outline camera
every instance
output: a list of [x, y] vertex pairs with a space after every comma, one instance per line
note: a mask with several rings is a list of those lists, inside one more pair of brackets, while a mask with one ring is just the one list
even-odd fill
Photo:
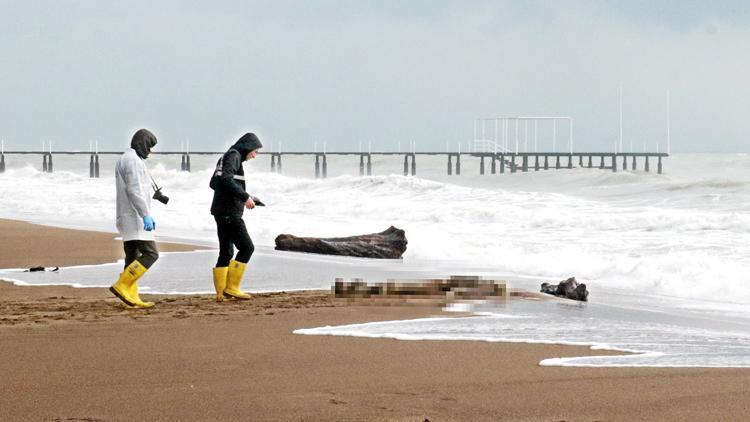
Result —
[[265, 203], [264, 203], [258, 198], [254, 196], [251, 196], [252, 199], [256, 206], [265, 206]]
[[155, 193], [152, 197], [152, 199], [156, 200], [166, 205], [169, 201], [169, 197], [168, 197], [161, 192], [161, 188], [157, 188], [159, 189], [155, 189]]

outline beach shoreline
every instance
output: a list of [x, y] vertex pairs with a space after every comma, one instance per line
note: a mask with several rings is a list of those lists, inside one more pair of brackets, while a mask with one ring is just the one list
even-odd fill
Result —
[[[455, 341], [407, 341], [291, 334], [295, 329], [444, 315], [440, 307], [364, 306], [335, 301], [329, 291], [286, 292], [259, 294], [251, 301], [216, 304], [210, 295], [143, 295], [159, 303], [151, 310], [128, 310], [104, 288], [75, 288], [68, 286], [18, 286], [0, 282], [0, 389], [0, 420], [144, 420], [456, 420], [654, 420], [743, 419], [750, 408], [750, 371], [734, 369], [540, 367], [539, 362], [546, 358], [616, 353], [573, 346]], [[122, 247], [113, 234], [54, 228], [0, 219], [0, 268], [96, 264], [116, 261]], [[159, 247], [183, 250], [194, 250], [196, 246], [172, 244]], [[62, 242], [77, 248], [54, 247]]]

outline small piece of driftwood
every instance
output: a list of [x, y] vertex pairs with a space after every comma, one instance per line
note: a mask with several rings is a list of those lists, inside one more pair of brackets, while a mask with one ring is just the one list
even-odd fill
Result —
[[574, 277], [569, 278], [569, 279], [562, 281], [557, 284], [552, 284], [545, 282], [541, 284], [541, 292], [578, 301], [587, 301], [588, 293], [585, 283], [578, 283]]
[[281, 234], [275, 238], [276, 250], [294, 251], [321, 254], [386, 259], [396, 259], [401, 258], [407, 247], [407, 241], [404, 230], [392, 226], [383, 232], [349, 237], [332, 238], [297, 237], [290, 234]]
[[[45, 267], [39, 266], [35, 267], [32, 267], [27, 270], [23, 271], [26, 272], [41, 272], [48, 271]], [[54, 272], [59, 271], [59, 267], [56, 267], [53, 269], [48, 270]]]

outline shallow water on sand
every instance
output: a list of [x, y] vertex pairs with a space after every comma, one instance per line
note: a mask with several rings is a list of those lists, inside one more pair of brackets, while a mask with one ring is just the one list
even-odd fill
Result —
[[455, 318], [435, 318], [371, 323], [297, 330], [296, 334], [349, 336], [406, 340], [451, 340], [584, 345], [596, 349], [630, 352], [623, 355], [592, 356], [544, 359], [540, 364], [551, 366], [631, 367], [750, 367], [750, 328], [749, 307], [736, 308], [731, 315], [706, 310], [697, 302], [665, 298], [649, 298], [620, 291], [601, 290], [588, 304], [559, 299], [548, 301], [514, 300], [503, 303], [484, 303], [462, 304], [453, 309], [462, 312], [473, 312], [475, 316]]

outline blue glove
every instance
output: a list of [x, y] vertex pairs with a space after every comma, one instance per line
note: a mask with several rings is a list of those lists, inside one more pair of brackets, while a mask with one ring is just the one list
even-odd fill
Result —
[[144, 230], [148, 231], [152, 231], [155, 230], [155, 221], [150, 215], [148, 216], [143, 217], [144, 226]]

